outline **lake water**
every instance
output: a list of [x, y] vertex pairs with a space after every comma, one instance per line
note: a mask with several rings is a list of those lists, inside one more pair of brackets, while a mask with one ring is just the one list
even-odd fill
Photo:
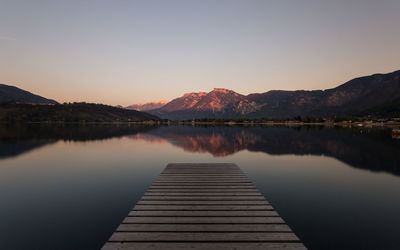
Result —
[[102, 125], [36, 125], [25, 126], [0, 125], [0, 249], [99, 249], [167, 164], [171, 162], [232, 162], [237, 164], [251, 179], [292, 229], [310, 249], [400, 249], [400, 140], [391, 138], [391, 130], [386, 128], [264, 127], [166, 126]]

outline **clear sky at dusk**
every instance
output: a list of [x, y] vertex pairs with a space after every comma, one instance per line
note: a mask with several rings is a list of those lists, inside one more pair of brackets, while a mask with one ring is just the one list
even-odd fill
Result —
[[216, 87], [228, 88], [243, 94], [279, 89], [324, 89], [334, 87], [355, 77], [377, 73], [385, 73], [400, 69], [400, 0], [392, 0], [284, 1], [227, 0], [137, 1], [80, 1], [0, 0], [0, 83], [13, 85], [58, 101], [82, 101], [126, 105], [154, 100], [170, 100], [186, 92], [209, 91]]

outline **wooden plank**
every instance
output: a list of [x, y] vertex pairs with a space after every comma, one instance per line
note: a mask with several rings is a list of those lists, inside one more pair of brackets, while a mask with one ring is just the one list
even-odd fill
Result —
[[159, 188], [157, 189], [166, 188], [172, 188], [181, 189], [185, 188], [206, 189], [217, 189], [222, 188], [227, 189], [232, 188], [251, 189], [258, 190], [257, 188], [252, 185], [247, 185], [247, 184], [245, 185], [218, 185], [214, 186], [206, 185], [202, 186], [198, 185], [196, 186], [178, 185], [180, 186], [175, 185], [171, 186], [167, 185], [168, 186], [160, 185], [151, 185], [149, 189], [154, 189]]
[[[197, 174], [204, 175], [213, 175], [210, 170], [199, 171], [199, 170], [194, 171], [192, 170], [166, 170], [159, 174], [162, 175], [170, 175], [170, 172], [177, 172], [172, 175], [198, 175], [194, 172], [200, 172]], [[242, 175], [243, 177], [244, 173], [242, 171], [238, 170], [218, 170], [214, 170], [212, 171], [223, 172], [223, 173], [217, 175], [228, 175], [230, 171], [231, 172], [236, 172], [232, 175]], [[181, 173], [183, 172], [191, 172], [189, 173]]]
[[217, 177], [221, 176], [235, 176], [233, 177], [245, 176], [242, 172], [238, 171], [192, 171], [188, 170], [190, 171], [174, 171], [164, 172], [159, 176], [166, 176], [164, 177], [171, 176], [183, 176], [181, 177], [188, 176], [200, 176], [198, 177], [205, 176], [213, 176]]
[[215, 192], [190, 192], [186, 193], [182, 192], [147, 192], [143, 195], [146, 196], [262, 196], [260, 192], [223, 192], [219, 193]]
[[208, 189], [165, 189], [159, 189], [149, 188], [147, 191], [147, 193], [215, 193], [213, 192], [222, 193], [230, 193], [234, 192], [235, 193], [251, 193], [260, 192], [256, 189]]
[[193, 171], [187, 170], [189, 171], [172, 171], [164, 172], [159, 176], [166, 176], [164, 177], [171, 176], [183, 176], [181, 177], [188, 176], [200, 176], [198, 177], [205, 176], [216, 176], [214, 177], [231, 176], [235, 177], [246, 176], [245, 174], [239, 171], [213, 171], [209, 170], [205, 171]]
[[291, 232], [291, 229], [285, 224], [121, 224], [116, 231], [121, 232], [154, 232], [152, 231], [161, 232]]
[[254, 185], [251, 183], [200, 183], [202, 182], [196, 183], [181, 183], [177, 184], [177, 183], [170, 182], [168, 183], [153, 183], [151, 187], [158, 187], [175, 186], [179, 185], [181, 187], [189, 186], [196, 187], [201, 187], [208, 188], [214, 186], [224, 186], [222, 187], [231, 186], [250, 187], [254, 188]]
[[171, 170], [167, 171], [164, 171], [163, 174], [243, 174], [243, 172], [235, 170]]
[[237, 167], [227, 166], [217, 166], [213, 165], [215, 166], [192, 166], [194, 167], [188, 166], [175, 167], [173, 166], [167, 166], [164, 170], [164, 171], [177, 170], [192, 170], [196, 171], [212, 169], [217, 170], [232, 170], [241, 171], [241, 169]]
[[158, 183], [175, 183], [178, 185], [182, 183], [206, 183], [204, 184], [211, 183], [228, 183], [227, 185], [231, 185], [230, 183], [241, 183], [254, 184], [246, 179], [214, 179], [210, 178], [202, 179], [197, 179], [183, 178], [181, 179], [158, 179], [153, 182]]
[[207, 188], [189, 188], [191, 189], [185, 188], [176, 188], [172, 189], [166, 188], [150, 188], [146, 191], [149, 192], [203, 192], [201, 193], [208, 192], [253, 192], [258, 191], [257, 189], [253, 188], [250, 189], [250, 188], [245, 189], [241, 188], [235, 188], [237, 189], [232, 188], [216, 189], [218, 188], [213, 189]]
[[222, 179], [206, 178], [200, 178], [202, 179], [196, 178], [188, 178], [174, 179], [170, 179], [165, 178], [161, 179], [154, 180], [156, 181], [154, 182], [159, 183], [172, 182], [177, 184], [182, 183], [194, 182], [209, 183], [220, 183], [222, 182], [227, 183], [225, 182], [232, 183], [249, 183], [253, 184], [247, 179], [242, 179], [226, 178]]
[[223, 179], [211, 179], [207, 178], [189, 179], [182, 178], [180, 179], [170, 179], [164, 178], [166, 179], [158, 179], [154, 181], [157, 182], [172, 182], [179, 183], [184, 182], [182, 183], [189, 182], [202, 182], [206, 183], [211, 182], [231, 182], [248, 183], [253, 183], [247, 179], [233, 179], [229, 178]]
[[123, 221], [123, 223], [145, 223], [149, 224], [153, 223], [158, 224], [172, 223], [177, 224], [177, 223], [190, 224], [194, 223], [213, 224], [229, 223], [230, 224], [247, 224], [251, 223], [256, 224], [268, 224], [285, 223], [280, 217], [242, 217], [236, 216], [234, 217], [126, 217]]
[[203, 173], [212, 174], [243, 174], [243, 172], [234, 170], [169, 170], [171, 171], [166, 171], [162, 173], [165, 174], [205, 174]]
[[207, 172], [202, 173], [194, 174], [196, 173], [186, 174], [170, 174], [164, 173], [159, 175], [158, 177], [169, 177], [174, 178], [174, 177], [178, 178], [191, 177], [210, 177], [221, 178], [226, 177], [241, 178], [245, 178], [246, 176], [242, 173], [230, 174], [225, 172], [220, 174], [215, 174], [205, 171]]
[[243, 178], [243, 174], [178, 174], [162, 174], [157, 178]]
[[265, 205], [269, 204], [269, 202], [265, 200], [257, 200], [245, 201], [243, 200], [235, 201], [229, 200], [231, 201], [215, 200], [203, 200], [199, 201], [191, 200], [163, 200], [159, 201], [155, 200], [142, 200], [137, 203], [139, 205], [187, 205], [207, 206], [232, 205]]
[[235, 164], [233, 163], [169, 163], [166, 168], [166, 169], [177, 168], [192, 168], [192, 167], [197, 169], [200, 168], [210, 167], [215, 168], [225, 167], [241, 169]]
[[234, 163], [225, 163], [227, 162], [219, 163], [209, 163], [205, 162], [201, 163], [185, 163], [175, 162], [173, 163], [169, 163], [168, 162], [167, 167], [170, 166], [201, 166], [205, 165], [220, 166], [226, 165], [231, 166], [238, 166]]
[[233, 243], [227, 242], [215, 242], [211, 243], [193, 242], [178, 243], [166, 242], [161, 243], [159, 242], [150, 242], [146, 243], [132, 242], [126, 242], [122, 243], [116, 242], [108, 242], [101, 250], [111, 250], [142, 249], [144, 250], [149, 249], [182, 249], [205, 250], [215, 249], [226, 250], [263, 250], [268, 249], [272, 250], [279, 249], [285, 250], [289, 249], [294, 250], [302, 250], [306, 249], [302, 243], [292, 242], [281, 242], [277, 243], [271, 242], [256, 242], [258, 243], [248, 242], [245, 243], [241, 242], [237, 242]]
[[236, 166], [232, 165], [224, 165], [226, 166], [220, 165], [219, 166], [215, 164], [208, 165], [210, 166], [204, 165], [200, 166], [199, 164], [195, 164], [192, 166], [188, 165], [180, 166], [176, 166], [170, 165], [165, 168], [165, 170], [176, 169], [196, 169], [194, 170], [203, 169], [211, 168], [214, 169], [236, 169], [240, 170], [240, 168]]
[[252, 183], [248, 182], [206, 182], [165, 182], [161, 182], [155, 181], [153, 184], [153, 186], [169, 186], [167, 185], [173, 186], [177, 185], [186, 186], [202, 186], [207, 187], [205, 186], [230, 185], [246, 185], [252, 186]]
[[157, 178], [157, 181], [176, 181], [191, 180], [202, 181], [206, 181], [213, 180], [211, 181], [227, 180], [238, 181], [242, 181], [244, 180], [249, 181], [248, 178], [238, 177], [161, 177]]
[[134, 208], [133, 210], [159, 210], [166, 211], [170, 210], [189, 211], [198, 211], [203, 210], [214, 211], [218, 210], [229, 211], [238, 211], [261, 210], [273, 210], [273, 207], [269, 205], [164, 205], [166, 204], [160, 205], [143, 205], [137, 204]]
[[241, 170], [237, 169], [217, 169], [209, 168], [205, 168], [203, 169], [169, 169], [162, 172], [162, 174], [173, 173], [181, 174], [182, 173], [191, 173], [189, 174], [196, 173], [206, 173], [208, 174], [217, 172], [218, 173], [230, 174], [229, 173], [243, 174], [243, 172]]
[[182, 241], [180, 242], [195, 241], [197, 242], [202, 241], [210, 242], [217, 241], [224, 241], [233, 242], [237, 241], [242, 242], [266, 242], [270, 241], [275, 242], [279, 241], [288, 242], [299, 242], [299, 240], [295, 234], [287, 232], [278, 233], [272, 232], [259, 232], [247, 233], [226, 232], [222, 233], [212, 232], [181, 232], [177, 233], [173, 232], [115, 232], [110, 239], [111, 242], [116, 241], [125, 241], [123, 242], [138, 241], [143, 242], [147, 241], [154, 242], [158, 241], [165, 242], [169, 242]]
[[234, 216], [249, 217], [257, 217], [264, 216], [268, 217], [277, 216], [279, 215], [274, 211], [250, 211], [252, 210], [246, 211], [195, 211], [175, 210], [171, 211], [167, 210], [162, 211], [156, 210], [147, 211], [139, 210], [141, 211], [134, 210], [129, 212], [128, 216], [136, 216], [157, 217], [176, 216], [185, 217], [230, 217]]
[[[260, 192], [258, 189], [244, 186], [240, 186], [228, 188], [218, 187], [220, 186], [215, 186], [214, 185], [215, 189], [211, 188], [208, 187], [210, 186], [205, 186], [201, 187], [200, 185], [196, 186], [188, 186], [184, 185], [180, 187], [174, 186], [152, 186], [147, 190], [148, 192], [159, 191], [163, 192], [163, 190], [170, 190], [174, 192], [180, 192], [183, 190], [191, 190], [195, 192], [198, 190], [198, 192], [208, 192], [212, 190], [221, 190], [221, 192], [228, 192], [231, 190], [238, 190], [236, 189], [245, 190], [242, 192]], [[234, 192], [236, 191], [232, 191], [230, 192]]]
[[262, 196], [144, 196], [143, 195], [142, 200], [188, 200], [205, 201], [212, 201], [210, 200], [222, 201], [233, 200], [231, 201], [238, 200], [244, 201], [257, 200], [264, 200], [266, 199]]
[[225, 186], [228, 182], [229, 184], [234, 183], [245, 184], [243, 183], [253, 184], [249, 181], [245, 180], [173, 180], [175, 181], [169, 180], [164, 180], [166, 181], [158, 180], [157, 180], [153, 183], [156, 184], [164, 184], [168, 183], [177, 184], [190, 184], [192, 185], [197, 184], [199, 185], [206, 184], [204, 185], [209, 184], [215, 185], [225, 183]]
[[239, 175], [243, 175], [245, 174], [241, 171], [237, 170], [211, 170], [213, 169], [205, 170], [193, 170], [187, 169], [189, 170], [168, 170], [163, 172], [162, 174], [212, 174], [210, 175], [219, 174], [223, 174], [227, 175], [230, 174]]
[[176, 172], [190, 172], [188, 171], [196, 172], [200, 172], [213, 171], [220, 172], [224, 171], [229, 172], [238, 172], [242, 173], [244, 172], [239, 169], [235, 168], [224, 168], [226, 167], [218, 168], [212, 168], [205, 167], [201, 168], [167, 168], [161, 173]]
[[169, 175], [163, 174], [159, 176], [157, 177], [159, 178], [239, 178], [243, 179], [247, 178], [246, 176], [242, 174], [232, 175], [228, 175], [225, 173], [223, 174], [217, 174], [219, 175], [213, 174], [199, 174], [177, 175], [167, 174]]
[[174, 171], [205, 171], [209, 170], [222, 171], [222, 170], [229, 171], [236, 171], [241, 172], [243, 171], [239, 168], [225, 167], [166, 167], [163, 172]]

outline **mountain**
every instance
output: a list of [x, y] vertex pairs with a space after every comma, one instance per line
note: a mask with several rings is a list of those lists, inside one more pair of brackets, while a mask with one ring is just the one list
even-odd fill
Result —
[[307, 91], [271, 91], [261, 94], [253, 94], [248, 96], [249, 100], [254, 102], [261, 108], [257, 111], [249, 115], [252, 117], [262, 117], [260, 116], [275, 117], [308, 116], [324, 116], [347, 115], [358, 115], [367, 110], [392, 101], [400, 97], [400, 71], [396, 71], [388, 74], [376, 74], [351, 80], [335, 88], [325, 90]]
[[376, 115], [384, 114], [390, 105], [390, 114], [396, 114], [400, 112], [400, 107], [394, 105], [400, 97], [400, 71], [396, 71], [388, 74], [376, 74], [369, 76], [362, 77], [351, 80], [335, 88], [324, 90], [314, 90], [310, 91], [302, 90], [292, 91], [274, 90], [263, 93], [256, 93], [245, 96], [230, 90], [217, 88], [210, 92], [188, 93], [181, 97], [175, 99], [160, 108], [148, 111], [151, 113], [159, 116], [163, 118], [174, 119], [211, 118], [236, 118], [240, 117], [259, 118], [267, 117], [270, 118], [288, 118], [296, 116], [318, 116], [329, 117], [339, 115], [364, 115], [370, 110]]
[[181, 97], [175, 99], [165, 105], [159, 109], [148, 111], [150, 112], [164, 118], [173, 119], [187, 119], [209, 117], [214, 118], [225, 117], [223, 118], [232, 117], [239, 117], [257, 110], [253, 104], [249, 102], [246, 96], [237, 93], [231, 90], [220, 88], [215, 88], [210, 92], [188, 93]]
[[29, 92], [13, 86], [2, 84], [0, 84], [0, 102], [14, 102], [21, 103], [42, 104], [55, 104], [58, 103], [54, 100], [49, 99], [33, 94]]
[[175, 99], [171, 101], [165, 105], [159, 110], [161, 110], [165, 112], [172, 112], [182, 110], [192, 109], [203, 97], [207, 95], [207, 93], [205, 92], [200, 92], [196, 93], [185, 93], [184, 96]]
[[219, 88], [214, 88], [214, 90], [209, 93], [202, 98], [193, 108], [200, 111], [212, 111], [212, 113], [221, 113], [221, 115], [226, 114], [232, 115], [237, 113], [241, 114], [245, 114], [256, 110], [254, 106], [248, 101], [246, 97], [233, 91], [225, 89]]
[[155, 102], [148, 102], [144, 104], [135, 104], [125, 107], [127, 109], [140, 111], [144, 111], [156, 109], [160, 108], [169, 102], [167, 101], [157, 101]]
[[56, 122], [124, 122], [135, 121], [158, 120], [160, 119], [153, 115], [147, 113], [134, 110], [129, 110], [100, 104], [82, 103], [71, 103], [65, 104], [43, 105], [22, 104], [8, 103], [0, 103], [0, 122], [45, 122], [49, 121]]

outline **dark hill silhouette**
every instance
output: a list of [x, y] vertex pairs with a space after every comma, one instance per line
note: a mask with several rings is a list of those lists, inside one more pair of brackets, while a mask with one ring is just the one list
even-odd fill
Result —
[[17, 87], [3, 84], [0, 84], [0, 102], [10, 102], [25, 103], [46, 104], [56, 104], [58, 103], [54, 100], [48, 99], [38, 95], [33, 94], [27, 91], [21, 89]]
[[45, 105], [18, 104], [12, 103], [2, 103], [0, 106], [0, 122], [44, 122], [48, 121], [59, 122], [125, 122], [134, 121], [157, 120], [160, 118], [147, 113], [99, 104], [79, 103]]

